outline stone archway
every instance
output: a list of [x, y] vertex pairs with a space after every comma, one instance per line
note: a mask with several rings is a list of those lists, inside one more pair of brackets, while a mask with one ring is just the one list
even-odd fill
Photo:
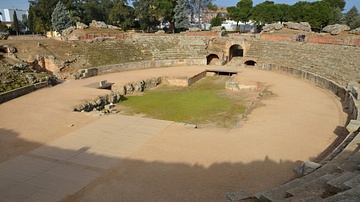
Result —
[[258, 63], [256, 61], [252, 60], [248, 60], [243, 63], [246, 65], [250, 66], [254, 66]]
[[229, 62], [235, 57], [241, 57], [241, 59], [244, 55], [244, 51], [242, 47], [243, 46], [237, 45], [239, 44], [235, 44], [231, 46], [229, 50]]
[[211, 54], [207, 56], [207, 64], [209, 65], [214, 64], [218, 61], [220, 60], [219, 56], [215, 54]]

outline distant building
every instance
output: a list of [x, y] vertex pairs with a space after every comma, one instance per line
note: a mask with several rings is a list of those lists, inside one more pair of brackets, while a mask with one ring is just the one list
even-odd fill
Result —
[[215, 18], [218, 14], [222, 16], [223, 17], [225, 17], [226, 16], [228, 12], [227, 11], [227, 7], [225, 6], [218, 6], [218, 9], [215, 11], [207, 9], [204, 9], [202, 13], [202, 23], [205, 23], [206, 24], [211, 22], [211, 19]]
[[4, 23], [9, 27], [12, 25], [13, 21], [13, 15], [15, 11], [17, 16], [17, 17], [19, 21], [22, 21], [22, 16], [24, 15], [28, 16], [28, 10], [12, 9], [1, 9], [0, 7], [0, 13], [1, 11], [2, 15], [0, 15], [0, 21]]

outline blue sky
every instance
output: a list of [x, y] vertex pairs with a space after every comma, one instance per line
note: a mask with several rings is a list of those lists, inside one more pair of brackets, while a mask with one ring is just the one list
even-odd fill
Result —
[[[4, 8], [21, 9], [28, 9], [28, 0], [0, 0], [0, 8]], [[213, 0], [214, 3], [220, 6], [234, 6], [240, 0]], [[360, 0], [346, 0], [347, 3], [344, 12], [348, 11], [354, 4], [360, 11]], [[300, 0], [272, 0], [276, 3], [284, 3], [292, 5], [293, 4], [299, 1]], [[266, 0], [253, 0], [254, 4], [255, 5], [263, 2]], [[310, 1], [316, 1], [314, 0], [307, 0]]]

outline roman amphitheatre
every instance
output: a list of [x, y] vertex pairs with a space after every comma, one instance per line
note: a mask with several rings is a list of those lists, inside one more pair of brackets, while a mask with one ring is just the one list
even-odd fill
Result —
[[[259, 34], [220, 34], [216, 32], [188, 32], [174, 35], [161, 33], [152, 34], [128, 33], [105, 29], [89, 28], [85, 30], [77, 30], [62, 40], [51, 39], [35, 36], [20, 36], [1, 41], [2, 53], [2, 68], [12, 67], [12, 77], [2, 71], [2, 84], [14, 82], [21, 87], [1, 93], [0, 118], [0, 191], [1, 201], [241, 201], [355, 201], [359, 199], [360, 188], [358, 135], [359, 129], [358, 111], [360, 36], [343, 32], [335, 36], [288, 29]], [[230, 127], [155, 119], [143, 114], [128, 115], [121, 113], [122, 102], [114, 103], [125, 96], [146, 94], [161, 83], [190, 87], [202, 81], [205, 77], [221, 77], [227, 80], [223, 85], [227, 93], [250, 95], [251, 99], [244, 103], [248, 109], [245, 116], [239, 117], [238, 121]], [[19, 73], [26, 74], [25, 78], [39, 81], [32, 85], [23, 85], [15, 75]], [[47, 86], [55, 80], [38, 72], [46, 71], [57, 76], [57, 85]], [[297, 41], [299, 34], [305, 36], [303, 41]], [[26, 73], [30, 67], [32, 76]], [[170, 110], [172, 105], [163, 107]]]

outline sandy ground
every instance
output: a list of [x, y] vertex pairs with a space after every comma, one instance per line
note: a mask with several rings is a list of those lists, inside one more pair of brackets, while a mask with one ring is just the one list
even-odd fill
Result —
[[[241, 81], [264, 83], [275, 96], [261, 101], [261, 106], [253, 110], [246, 120], [238, 127], [231, 129], [208, 128], [192, 129], [174, 124], [154, 137], [118, 165], [74, 195], [69, 197], [63, 201], [224, 201], [226, 192], [233, 192], [244, 188], [251, 194], [283, 183], [294, 177], [292, 168], [301, 162], [317, 158], [338, 137], [334, 132], [337, 127], [344, 125], [346, 115], [342, 112], [339, 100], [329, 92], [304, 81], [285, 75], [244, 68], [237, 78]], [[85, 99], [89, 99], [106, 93], [102, 90], [87, 87], [104, 79], [114, 83], [124, 83], [161, 75], [176, 76], [192, 75], [207, 67], [175, 67], [126, 72], [99, 76], [83, 80], [69, 81], [55, 87], [41, 90], [0, 105], [1, 140], [0, 145], [0, 162], [29, 151], [43, 144], [50, 142], [100, 118], [79, 113], [71, 112], [73, 106]]]

